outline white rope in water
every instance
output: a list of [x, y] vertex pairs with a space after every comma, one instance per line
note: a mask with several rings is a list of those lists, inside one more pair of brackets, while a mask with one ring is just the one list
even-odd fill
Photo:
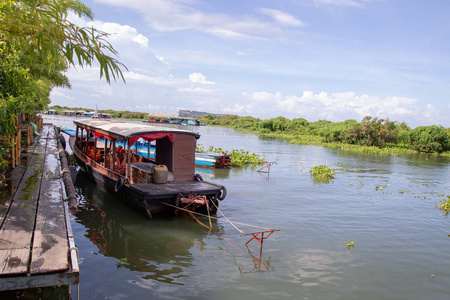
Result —
[[[213, 201], [212, 202], [225, 219], [242, 234], [246, 233], [245, 232], [238, 229], [234, 224], [236, 224], [244, 226], [256, 228], [268, 230], [269, 231], [274, 229], [272, 228], [262, 227], [239, 222], [234, 222], [232, 223], [219, 209], [215, 204]], [[168, 206], [193, 213], [204, 217], [210, 217], [208, 218], [219, 220], [219, 218], [218, 217], [210, 216], [205, 215], [194, 211], [188, 210], [171, 204], [164, 202], [160, 202]]]
[[246, 232], [241, 230], [236, 226], [225, 216], [214, 202], [215, 201], [211, 201], [214, 205], [216, 208], [227, 221], [238, 231], [242, 234], [246, 234], [244, 233]]

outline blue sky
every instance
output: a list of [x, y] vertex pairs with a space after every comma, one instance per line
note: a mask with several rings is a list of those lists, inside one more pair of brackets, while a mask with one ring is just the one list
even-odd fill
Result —
[[446, 0], [421, 1], [417, 0], [239, 0], [215, 1], [207, 0], [84, 0], [85, 4], [93, 9], [95, 21], [70, 18], [82, 26], [93, 26], [111, 34], [110, 41], [120, 54], [119, 59], [129, 68], [125, 73], [127, 83], [116, 82], [109, 85], [99, 78], [98, 68], [84, 69], [71, 69], [68, 74], [72, 84], [72, 90], [56, 88], [51, 94], [52, 104], [104, 109], [176, 113], [180, 108], [215, 113], [228, 113], [265, 119], [280, 116], [291, 118], [304, 118], [310, 121], [324, 119], [336, 122], [352, 119], [359, 121], [366, 115], [407, 123], [411, 127], [434, 124], [450, 127], [450, 32], [448, 28], [450, 17], [450, 2]]

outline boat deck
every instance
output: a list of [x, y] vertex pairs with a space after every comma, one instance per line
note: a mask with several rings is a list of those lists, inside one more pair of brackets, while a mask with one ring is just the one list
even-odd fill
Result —
[[67, 204], [64, 200], [65, 191], [61, 175], [61, 170], [58, 152], [57, 132], [54, 126], [45, 124], [34, 147], [28, 148], [28, 162], [20, 165], [13, 170], [11, 176], [2, 179], [8, 186], [10, 196], [2, 195], [0, 199], [0, 291], [76, 284], [79, 279], [78, 259], [74, 250], [74, 244]]
[[140, 184], [134, 184], [131, 186], [140, 192], [144, 193], [153, 198], [162, 198], [168, 196], [175, 196], [181, 193], [186, 195], [192, 191], [196, 193], [207, 194], [220, 194], [222, 187], [208, 182], [202, 181], [180, 181], [176, 182], [161, 184], [152, 183]]

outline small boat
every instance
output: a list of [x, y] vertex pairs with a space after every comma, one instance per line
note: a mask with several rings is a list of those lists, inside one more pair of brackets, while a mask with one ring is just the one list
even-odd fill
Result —
[[92, 117], [91, 115], [91, 118], [96, 119], [100, 118], [99, 117], [98, 111], [97, 108], [97, 104], [93, 115]]
[[[108, 191], [116, 195], [125, 203], [149, 218], [157, 215], [168, 214], [177, 214], [180, 210], [189, 209], [200, 213], [215, 214], [218, 208], [218, 200], [223, 200], [226, 196], [226, 188], [221, 185], [204, 181], [200, 175], [195, 173], [195, 142], [200, 136], [195, 132], [172, 128], [95, 119], [74, 120], [76, 128], [75, 135], [70, 137], [70, 145], [80, 167], [98, 184], [102, 186]], [[136, 148], [136, 142], [140, 139], [146, 140], [148, 147], [151, 141], [156, 141], [155, 145], [154, 158], [150, 156], [151, 147], [147, 148], [147, 155], [140, 155]]]

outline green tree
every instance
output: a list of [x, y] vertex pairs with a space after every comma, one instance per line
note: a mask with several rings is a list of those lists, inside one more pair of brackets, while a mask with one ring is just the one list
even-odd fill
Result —
[[28, 47], [31, 61], [38, 55], [46, 61], [46, 65], [49, 69], [64, 58], [69, 66], [91, 66], [94, 62], [98, 62], [100, 67], [100, 77], [105, 76], [106, 81], [110, 83], [111, 75], [115, 81], [117, 76], [124, 80], [122, 72], [120, 67], [125, 67], [118, 60], [109, 54], [116, 56], [117, 52], [107, 40], [108, 34], [94, 28], [80, 27], [67, 20], [68, 13], [72, 11], [80, 17], [93, 18], [91, 10], [81, 2], [77, 0], [2, 0], [0, 7], [0, 41], [9, 44], [16, 43], [23, 47]]
[[49, 93], [54, 86], [70, 87], [70, 83], [67, 77], [61, 73], [71, 66], [91, 66], [97, 62], [100, 68], [100, 77], [104, 77], [108, 83], [119, 78], [125, 81], [121, 68], [127, 68], [114, 57], [118, 54], [107, 40], [108, 34], [93, 28], [82, 28], [67, 20], [68, 13], [73, 12], [80, 17], [86, 17], [92, 19], [92, 13], [90, 9], [78, 0], [3, 0], [0, 4], [0, 135], [9, 137], [15, 133], [15, 121], [18, 114], [25, 113], [32, 113], [38, 109], [42, 109], [50, 102]]
[[324, 127], [320, 130], [320, 135], [324, 138], [326, 142], [335, 142], [340, 143], [355, 144], [358, 139], [357, 133], [361, 125], [355, 120], [347, 120], [343, 122], [333, 123], [329, 123]]
[[396, 143], [398, 134], [396, 123], [388, 120], [390, 119], [378, 119], [377, 117], [373, 118], [369, 116], [367, 116], [361, 121], [361, 125], [357, 133], [359, 136], [360, 144], [368, 146], [376, 146], [381, 147], [388, 143]]

